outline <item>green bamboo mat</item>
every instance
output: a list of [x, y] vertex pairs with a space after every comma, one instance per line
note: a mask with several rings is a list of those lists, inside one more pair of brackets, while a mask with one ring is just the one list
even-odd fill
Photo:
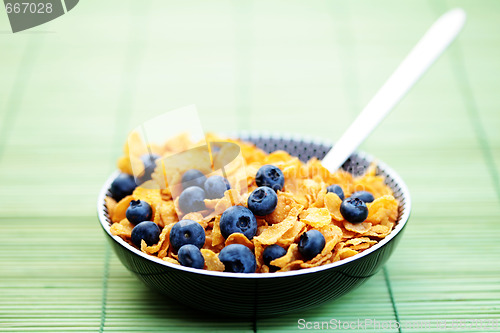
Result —
[[[404, 325], [375, 331], [400, 332], [442, 331], [443, 320], [451, 331], [478, 332], [486, 329], [456, 326], [459, 320], [496, 320], [500, 332], [500, 133], [500, 105], [498, 79], [500, 72], [500, 3], [496, 1], [367, 1], [231, 0], [199, 1], [83, 1], [70, 13], [50, 23], [24, 33], [10, 34], [5, 14], [0, 19], [0, 228], [0, 332], [42, 332], [301, 331], [298, 320], [313, 321], [397, 321]], [[124, 269], [106, 243], [96, 219], [95, 200], [101, 184], [113, 169], [127, 132], [141, 122], [163, 112], [195, 102], [206, 130], [222, 131], [256, 129], [304, 134], [336, 139], [430, 25], [443, 12], [458, 5], [468, 11], [468, 24], [459, 39], [361, 148], [380, 158], [399, 172], [410, 188], [413, 201], [412, 217], [398, 249], [383, 270], [358, 289], [339, 300], [307, 312], [253, 322], [216, 318], [184, 307], [150, 291]]]

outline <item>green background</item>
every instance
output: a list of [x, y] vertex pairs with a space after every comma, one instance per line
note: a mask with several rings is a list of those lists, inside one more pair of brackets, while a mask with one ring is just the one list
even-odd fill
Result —
[[[406, 324], [413, 320], [430, 320], [434, 331], [440, 319], [500, 319], [500, 97], [500, 1], [387, 1], [224, 0], [206, 1], [126, 0], [81, 1], [72, 11], [53, 22], [13, 35], [4, 10], [0, 13], [0, 331], [38, 332], [101, 331], [297, 331], [297, 320], [398, 320]], [[338, 301], [307, 312], [254, 322], [214, 318], [181, 306], [150, 291], [124, 269], [106, 243], [96, 218], [95, 203], [101, 184], [113, 170], [128, 131], [147, 119], [179, 107], [196, 103], [206, 130], [223, 131], [254, 129], [309, 135], [336, 140], [430, 25], [441, 13], [458, 5], [468, 12], [468, 23], [459, 38], [361, 148], [392, 166], [409, 185], [413, 201], [412, 217], [400, 245], [383, 270], [358, 289]], [[400, 332], [419, 332], [423, 329], [401, 328]]]

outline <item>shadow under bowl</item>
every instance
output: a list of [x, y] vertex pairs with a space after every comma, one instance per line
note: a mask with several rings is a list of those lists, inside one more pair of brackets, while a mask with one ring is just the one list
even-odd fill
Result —
[[[250, 318], [270, 317], [309, 309], [339, 298], [353, 290], [379, 271], [391, 255], [398, 243], [410, 215], [411, 204], [408, 189], [400, 177], [384, 163], [377, 161], [377, 174], [383, 176], [387, 185], [393, 190], [395, 198], [399, 201], [398, 221], [393, 231], [385, 238], [370, 248], [354, 256], [329, 264], [317, 267], [280, 273], [231, 273], [207, 271], [171, 264], [153, 256], [145, 254], [120, 238], [110, 233], [110, 221], [104, 201], [112, 182], [119, 173], [115, 172], [104, 184], [98, 197], [98, 216], [102, 227], [114, 251], [125, 267], [132, 272], [149, 287], [167, 296], [174, 302], [179, 302], [194, 308], [223, 315]], [[253, 143], [266, 152], [270, 152], [282, 149], [306, 162], [314, 156], [321, 159], [331, 147], [331, 143], [299, 137], [249, 133], [237, 135], [240, 139]], [[352, 155], [344, 164], [342, 168], [356, 175], [362, 174], [374, 159], [369, 155], [359, 152]]]

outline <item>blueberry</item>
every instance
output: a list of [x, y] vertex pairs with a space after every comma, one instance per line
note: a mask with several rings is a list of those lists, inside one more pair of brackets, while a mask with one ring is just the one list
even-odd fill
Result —
[[369, 203], [374, 201], [374, 197], [370, 192], [364, 191], [357, 191], [350, 196], [350, 198], [357, 198], [365, 202], [365, 203]]
[[215, 175], [210, 177], [205, 181], [204, 186], [205, 191], [207, 199], [216, 199], [221, 198], [225, 195], [224, 194], [225, 191], [230, 189], [231, 188], [229, 183], [227, 179], [217, 175]]
[[245, 235], [249, 240], [255, 236], [257, 229], [257, 222], [255, 217], [251, 211], [247, 208], [242, 206], [232, 206], [225, 210], [222, 215], [220, 221], [220, 227], [221, 233], [225, 239], [226, 238], [233, 233], [241, 233]]
[[272, 244], [274, 245], [267, 246], [263, 252], [263, 259], [264, 263], [268, 266], [271, 272], [273, 272], [280, 269], [280, 268], [276, 266], [270, 265], [270, 262], [285, 255], [287, 252], [285, 249], [280, 246], [276, 244]]
[[140, 158], [143, 163], [145, 168], [152, 167], [150, 166], [156, 167], [156, 160], [160, 158], [161, 156], [157, 154], [152, 153], [150, 154], [145, 154], [140, 157], [142, 158]]
[[141, 247], [141, 241], [143, 238], [147, 245], [149, 246], [159, 243], [160, 229], [156, 223], [149, 221], [145, 221], [136, 225], [133, 229], [131, 235], [131, 239], [133, 244], [139, 248]]
[[339, 185], [334, 184], [327, 187], [327, 192], [330, 193], [334, 193], [338, 195], [341, 200], [344, 200], [345, 196], [344, 197], [344, 193], [342, 189]]
[[248, 198], [247, 204], [249, 209], [257, 216], [264, 216], [269, 214], [273, 212], [277, 205], [278, 198], [276, 192], [269, 187], [263, 186], [264, 187], [259, 187], [252, 192]]
[[205, 264], [204, 258], [200, 251], [200, 250], [197, 246], [190, 244], [186, 244], [181, 247], [178, 251], [178, 257], [180, 264], [187, 267], [191, 267], [200, 269], [204, 269], [204, 262]]
[[131, 194], [136, 187], [136, 184], [133, 176], [125, 174], [120, 174], [112, 183], [110, 188], [111, 196], [117, 201], [119, 201], [125, 197]]
[[205, 210], [206, 208], [204, 201], [205, 197], [205, 193], [204, 190], [196, 186], [191, 187], [187, 188], [183, 191], [179, 197], [179, 207], [184, 214]]
[[340, 211], [345, 220], [351, 223], [361, 223], [367, 218], [368, 214], [368, 209], [364, 201], [360, 199], [351, 197], [346, 199], [342, 203], [340, 207]]
[[129, 222], [135, 225], [141, 222], [146, 221], [151, 221], [152, 217], [152, 209], [150, 205], [146, 202], [141, 200], [132, 200], [129, 205], [126, 211], [126, 217]]
[[271, 165], [263, 165], [258, 171], [255, 178], [257, 186], [267, 186], [271, 188], [275, 191], [282, 190], [284, 185], [284, 176], [281, 170], [275, 166]]
[[255, 256], [251, 250], [247, 247], [243, 245], [239, 244], [232, 244], [225, 247], [220, 251], [219, 256], [219, 260], [224, 264], [225, 268], [224, 272], [245, 273], [254, 273], [256, 269], [256, 261]]
[[200, 171], [196, 169], [190, 169], [184, 173], [182, 177], [182, 181], [183, 189], [186, 189], [190, 187], [195, 186], [202, 188], [203, 188], [206, 178], [204, 174]]
[[195, 221], [186, 219], [178, 222], [171, 228], [170, 235], [170, 242], [175, 251], [176, 251], [184, 245], [188, 244], [192, 244], [201, 249], [205, 243], [205, 230], [200, 224]]
[[325, 245], [325, 239], [322, 233], [317, 230], [313, 229], [306, 232], [301, 235], [298, 246], [299, 253], [307, 260], [309, 260], [313, 258], [320, 253], [323, 249]]
[[141, 156], [141, 158], [140, 158], [144, 165], [144, 170], [137, 178], [138, 183], [141, 184], [149, 180], [151, 180], [151, 176], [154, 171], [156, 167], [156, 160], [161, 157], [160, 156], [156, 154], [146, 154]]

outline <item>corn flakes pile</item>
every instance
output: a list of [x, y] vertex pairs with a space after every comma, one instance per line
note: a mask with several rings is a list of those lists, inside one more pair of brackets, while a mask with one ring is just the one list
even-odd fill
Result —
[[[170, 232], [180, 219], [196, 221], [205, 230], [205, 240], [200, 250], [204, 263], [199, 267], [214, 271], [228, 271], [219, 257], [222, 250], [232, 244], [239, 244], [248, 248], [255, 257], [255, 273], [282, 272], [319, 266], [335, 262], [356, 255], [376, 244], [393, 230], [398, 217], [398, 202], [382, 176], [376, 175], [374, 165], [370, 166], [364, 175], [357, 177], [343, 170], [331, 173], [323, 167], [318, 159], [314, 158], [305, 163], [281, 150], [268, 154], [250, 143], [223, 139], [239, 145], [245, 166], [227, 170], [226, 176], [232, 186], [219, 199], [204, 199], [206, 209], [185, 214], [179, 208], [179, 195], [167, 186], [137, 186], [131, 194], [117, 200], [109, 196], [105, 199], [111, 223], [110, 231], [135, 247], [131, 239], [135, 225], [127, 219], [127, 209], [138, 200], [148, 203], [152, 209], [151, 219], [159, 228], [158, 242], [149, 245], [144, 238], [140, 242], [140, 251], [174, 264], [180, 264], [179, 254], [171, 243]], [[242, 233], [236, 232], [224, 237], [221, 231], [221, 215], [233, 205], [248, 207], [248, 199], [252, 192], [257, 189], [256, 174], [264, 165], [271, 165], [280, 169], [284, 177], [284, 185], [281, 190], [276, 190], [277, 202], [273, 212], [264, 216], [255, 216], [257, 224], [255, 235], [249, 238]], [[122, 173], [131, 175], [136, 170], [146, 167], [140, 156], [148, 153], [163, 157], [185, 151], [194, 145], [187, 135], [181, 135], [170, 140], [163, 145], [151, 145], [146, 148], [139, 138], [130, 137], [124, 155], [118, 161], [118, 167]], [[373, 195], [373, 202], [366, 202], [367, 216], [363, 221], [348, 222], [340, 211], [343, 201], [339, 194], [326, 190], [333, 183], [342, 189], [346, 201], [354, 192], [367, 191]], [[301, 249], [301, 237], [310, 230], [318, 230], [324, 238], [324, 244], [312, 258], [305, 256]], [[263, 254], [266, 248], [278, 244], [283, 250], [283, 255], [266, 264]], [[160, 182], [165, 171], [161, 163], [156, 163], [149, 185]], [[244, 170], [245, 176], [232, 179], [237, 170]], [[214, 135], [207, 135], [207, 142], [222, 140]]]

